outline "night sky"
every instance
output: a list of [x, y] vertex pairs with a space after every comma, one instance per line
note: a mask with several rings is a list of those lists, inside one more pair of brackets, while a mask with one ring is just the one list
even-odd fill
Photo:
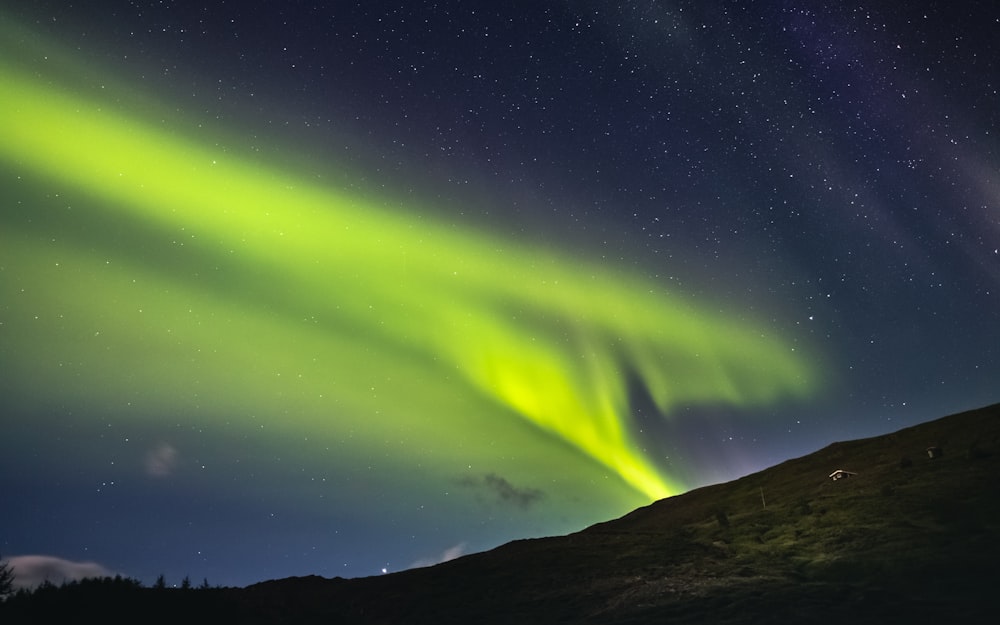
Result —
[[886, 433], [936, 417], [1000, 401], [1000, 8], [994, 2], [679, 2], [100, 2], [22, 2], [0, 9], [0, 550], [26, 582], [105, 573], [236, 586], [290, 575], [365, 576], [434, 563], [516, 539], [568, 533], [691, 488], [726, 481], [843, 440]]

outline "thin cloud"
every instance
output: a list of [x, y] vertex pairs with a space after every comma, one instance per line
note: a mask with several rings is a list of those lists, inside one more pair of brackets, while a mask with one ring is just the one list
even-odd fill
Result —
[[418, 568], [431, 566], [452, 560], [460, 557], [465, 554], [466, 544], [463, 542], [448, 548], [438, 555], [434, 557], [426, 558], [421, 559], [411, 564], [410, 568]]
[[24, 588], [29, 589], [35, 588], [46, 582], [58, 585], [71, 581], [97, 577], [101, 578], [110, 576], [114, 574], [102, 565], [92, 562], [76, 562], [52, 556], [40, 555], [11, 556], [8, 561], [14, 574], [14, 580], [13, 584], [16, 589]]
[[531, 488], [517, 488], [504, 478], [495, 474], [491, 473], [484, 476], [484, 481], [487, 486], [494, 491], [501, 500], [512, 503], [522, 508], [527, 508], [543, 498], [544, 494], [542, 490]]
[[178, 452], [174, 447], [166, 443], [162, 443], [147, 453], [145, 459], [145, 469], [147, 474], [154, 477], [165, 477], [171, 475], [176, 468], [178, 461]]
[[483, 488], [493, 494], [501, 502], [511, 504], [523, 509], [527, 509], [539, 501], [544, 497], [544, 492], [538, 489], [527, 487], [516, 487], [505, 478], [494, 473], [489, 473], [479, 478], [466, 478], [460, 481], [466, 486]]

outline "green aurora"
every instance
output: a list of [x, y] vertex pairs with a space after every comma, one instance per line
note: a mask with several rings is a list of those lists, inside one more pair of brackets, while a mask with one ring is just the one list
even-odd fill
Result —
[[0, 59], [0, 148], [6, 199], [0, 219], [0, 297], [4, 303], [0, 337], [5, 373], [2, 391], [23, 405], [74, 407], [79, 414], [127, 414], [130, 418], [225, 419], [298, 441], [306, 437], [336, 451], [336, 460], [319, 454], [313, 462], [348, 463], [385, 455], [402, 479], [453, 480], [470, 457], [520, 483], [537, 482], [547, 463], [574, 462], [550, 470], [584, 477], [602, 471], [620, 479], [613, 488], [645, 501], [685, 490], [682, 478], [666, 474], [655, 452], [639, 445], [629, 396], [639, 384], [664, 416], [688, 405], [756, 407], [815, 393], [819, 378], [815, 364], [791, 337], [777, 338], [765, 327], [667, 292], [623, 267], [589, 261], [586, 256], [540, 249], [469, 226], [449, 225], [416, 205], [403, 212], [259, 160], [259, 156], [219, 146], [141, 109], [125, 110], [115, 96], [72, 86], [75, 67], [51, 51], [46, 60], [22, 64]]

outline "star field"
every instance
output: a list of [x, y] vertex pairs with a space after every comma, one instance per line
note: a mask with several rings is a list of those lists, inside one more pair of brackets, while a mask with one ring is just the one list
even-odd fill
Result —
[[668, 2], [542, 2], [514, 9], [485, 3], [373, 2], [344, 6], [265, 2], [195, 6], [169, 2], [116, 2], [95, 7], [42, 2], [0, 12], [0, 353], [3, 436], [0, 489], [18, 512], [0, 528], [3, 557], [56, 557], [74, 572], [82, 563], [151, 581], [159, 574], [240, 585], [290, 575], [360, 576], [424, 565], [519, 538], [570, 532], [688, 488], [734, 478], [842, 439], [873, 435], [997, 400], [1000, 267], [997, 29], [1000, 11], [985, 4], [837, 5]]

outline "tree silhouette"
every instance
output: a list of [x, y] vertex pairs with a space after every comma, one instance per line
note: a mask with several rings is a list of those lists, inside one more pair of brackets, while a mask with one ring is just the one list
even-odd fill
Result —
[[12, 593], [13, 591], [13, 584], [15, 576], [13, 570], [8, 561], [3, 560], [0, 557], [0, 599]]

